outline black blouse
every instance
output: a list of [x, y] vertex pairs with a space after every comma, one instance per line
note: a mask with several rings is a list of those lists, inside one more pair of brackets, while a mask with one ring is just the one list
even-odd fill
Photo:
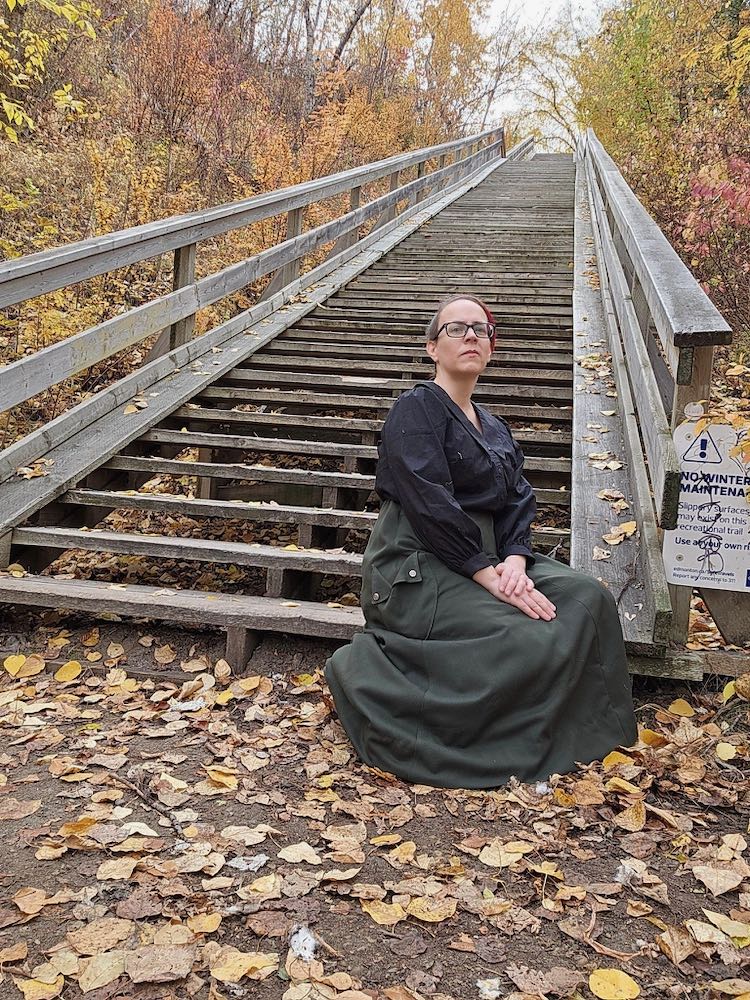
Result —
[[533, 490], [522, 474], [523, 455], [506, 422], [474, 403], [483, 430], [481, 435], [456, 403], [434, 382], [425, 382], [401, 394], [393, 405], [383, 426], [375, 488], [380, 497], [398, 502], [425, 548], [439, 557], [451, 569], [468, 577], [493, 564], [482, 548], [481, 531], [466, 511], [489, 512], [493, 515], [497, 552], [501, 559], [512, 554], [522, 554], [533, 563], [530, 527], [537, 511]]

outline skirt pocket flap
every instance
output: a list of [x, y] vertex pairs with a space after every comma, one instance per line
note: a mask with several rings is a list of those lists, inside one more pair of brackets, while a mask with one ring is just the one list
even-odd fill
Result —
[[398, 583], [416, 583], [422, 581], [422, 575], [419, 562], [419, 552], [413, 552], [402, 563], [393, 581], [394, 585]]

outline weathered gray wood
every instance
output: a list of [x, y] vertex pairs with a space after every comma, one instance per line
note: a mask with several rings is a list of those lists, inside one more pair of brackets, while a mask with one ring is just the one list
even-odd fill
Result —
[[332, 553], [310, 550], [289, 551], [281, 547], [186, 537], [178, 537], [117, 532], [97, 529], [82, 530], [51, 527], [14, 528], [12, 544], [23, 546], [42, 546], [57, 550], [80, 549], [88, 551], [143, 555], [159, 559], [193, 560], [203, 562], [265, 567], [342, 575], [360, 575], [362, 555], [354, 553]]
[[[320, 455], [334, 455], [338, 457], [364, 458], [377, 459], [377, 448], [372, 446], [280, 439], [262, 439], [251, 436], [175, 431], [158, 428], [145, 433], [143, 440], [151, 442], [176, 443], [186, 447], [193, 445], [218, 449], [222, 448]], [[106, 463], [108, 468], [172, 471], [184, 474], [188, 468], [196, 475], [210, 475], [210, 467], [193, 461], [189, 463], [160, 459], [140, 458], [133, 456], [116, 456]], [[531, 472], [539, 471], [570, 473], [570, 461], [566, 458], [527, 456], [524, 470]], [[243, 473], [253, 468], [259, 475], [265, 467], [237, 465], [233, 467]]]
[[[278, 404], [289, 406], [318, 407], [322, 406], [332, 409], [344, 409], [389, 410], [396, 397], [361, 396], [310, 392], [303, 390], [286, 391], [281, 389], [249, 388], [211, 385], [200, 393], [203, 400], [227, 400], [235, 403]], [[535, 405], [526, 405], [519, 403], [495, 403], [490, 399], [485, 404], [492, 413], [509, 419], [556, 423], [568, 423], [571, 418], [570, 401], [564, 401], [553, 406]], [[519, 389], [519, 395], [523, 396], [523, 389]], [[481, 391], [477, 397], [482, 400]]]
[[[381, 161], [234, 203], [224, 204], [208, 210], [170, 218], [41, 252], [4, 264], [0, 277], [0, 309], [68, 285], [232, 230], [322, 200], [390, 175], [397, 166], [402, 169], [445, 151], [464, 148], [469, 140], [464, 139], [395, 156]], [[508, 154], [517, 158], [525, 155], [529, 147], [528, 141]], [[493, 131], [489, 130], [476, 136], [476, 140], [492, 139]], [[499, 143], [490, 143], [499, 152]]]
[[[621, 461], [625, 459], [622, 420], [623, 401], [606, 396], [607, 384], [585, 369], [576, 367], [576, 391], [574, 395], [571, 488], [571, 566], [602, 580], [617, 600], [623, 631], [629, 643], [646, 650], [654, 642], [655, 605], [639, 574], [644, 560], [637, 558], [643, 540], [633, 538], [616, 546], [608, 545], [603, 538], [615, 524], [634, 516], [641, 522], [640, 512], [632, 509], [634, 501], [628, 466], [615, 470], [597, 470], [588, 459], [590, 453], [611, 452]], [[591, 259], [592, 230], [585, 176], [581, 168], [576, 179], [576, 217], [574, 251], [574, 343], [578, 357], [594, 354], [602, 355], [607, 336], [607, 324], [600, 290], [593, 276], [595, 266]], [[631, 509], [619, 516], [596, 494], [605, 489], [619, 490], [631, 504]], [[595, 559], [595, 547], [610, 552], [610, 559]]]
[[250, 501], [207, 500], [167, 494], [153, 494], [130, 492], [108, 492], [80, 489], [73, 489], [64, 495], [63, 501], [73, 503], [121, 509], [133, 509], [193, 517], [213, 517], [273, 523], [294, 524], [310, 524], [336, 528], [355, 528], [368, 531], [378, 516], [373, 512], [307, 507]]
[[68, 608], [76, 611], [105, 612], [134, 617], [177, 622], [186, 625], [248, 628], [304, 635], [349, 639], [364, 626], [363, 616], [359, 608], [330, 608], [318, 602], [287, 602], [270, 598], [223, 594], [210, 592], [129, 585], [114, 590], [109, 584], [90, 581], [66, 580], [28, 575], [19, 579], [0, 577], [0, 602], [37, 607]]
[[[193, 285], [195, 281], [196, 251], [198, 246], [193, 243], [186, 246], [180, 247], [175, 252], [173, 284], [174, 290]], [[187, 343], [192, 338], [195, 324], [195, 312], [177, 321], [170, 327], [169, 350], [172, 350]]]
[[232, 668], [233, 672], [240, 676], [246, 673], [248, 663], [261, 640], [261, 633], [255, 630], [237, 626], [229, 626], [226, 630], [225, 658]]
[[[403, 378], [390, 379], [385, 377], [357, 375], [334, 375], [329, 373], [295, 372], [248, 368], [236, 368], [224, 375], [224, 382], [238, 384], [242, 386], [253, 385], [264, 388], [274, 386], [281, 388], [305, 385], [323, 390], [332, 389], [337, 387], [354, 392], [358, 390], [386, 392], [390, 390], [404, 391], [423, 381]], [[511, 380], [513, 373], [508, 372], [508, 381], [494, 381], [482, 380], [477, 386], [474, 396], [478, 401], [489, 399], [499, 400], [514, 396], [542, 400], [549, 403], [558, 400], [569, 404], [572, 398], [570, 388], [564, 385], [545, 384], [543, 379], [534, 379], [529, 383]]]
[[663, 531], [673, 529], [677, 523], [680, 488], [680, 467], [668, 421], [663, 409], [658, 387], [623, 275], [606, 222], [601, 196], [589, 169], [587, 179], [603, 253], [603, 263], [607, 270], [608, 285], [618, 323], [629, 371], [630, 381], [648, 462], [648, 473], [654, 495], [658, 524]]
[[[18, 360], [0, 371], [0, 406], [9, 409], [65, 378], [69, 377], [169, 326], [190, 320], [198, 310], [219, 301], [283, 265], [291, 264], [307, 253], [361, 224], [398, 199], [400, 191], [382, 196], [353, 212], [285, 241], [246, 260], [229, 266], [216, 273], [108, 320], [81, 333], [44, 349], [29, 357]], [[406, 185], [402, 192], [407, 193], [415, 186], [427, 183], [425, 178]]]
[[[0, 523], [8, 516], [16, 525], [85, 474], [171, 410], [185, 402], [234, 363], [246, 357], [311, 309], [331, 291], [360, 273], [423, 222], [483, 179], [497, 167], [494, 163], [472, 176], [465, 187], [454, 187], [411, 214], [408, 223], [405, 217], [374, 237], [368, 236], [360, 244], [310, 272], [299, 282], [289, 286], [279, 296], [228, 321], [202, 337], [156, 361], [7, 449], [0, 456], [0, 482], [12, 475], [17, 466], [29, 464], [41, 455], [57, 452], [66, 442], [87, 429], [85, 439], [90, 445], [64, 450], [67, 476], [62, 473], [62, 461], [57, 467], [53, 481], [35, 479], [32, 491], [17, 483], [10, 483], [0, 494]], [[92, 453], [90, 444], [94, 422], [104, 431], [104, 420], [123, 401], [149, 389], [161, 396], [160, 383], [164, 386], [166, 398], [129, 418], [126, 426], [106, 427], [111, 439], [108, 445]], [[186, 375], [184, 365], [209, 357], [216, 346], [233, 357], [233, 362], [217, 365], [212, 372]], [[252, 326], [276, 309], [278, 313], [261, 335]], [[283, 303], [308, 283], [313, 287], [307, 294], [304, 302]], [[324, 276], [330, 281], [326, 288], [314, 287]]]
[[630, 256], [663, 346], [675, 374], [674, 347], [731, 343], [731, 329], [673, 249], [664, 235], [642, 206], [593, 132], [588, 129], [586, 154], [594, 167], [602, 195], [613, 216], [620, 236]]
[[[102, 518], [113, 509], [130, 509], [193, 517], [206, 517], [274, 523], [297, 524], [300, 528], [315, 527], [369, 531], [378, 516], [374, 511], [356, 511], [309, 507], [264, 502], [193, 498], [178, 495], [137, 493], [133, 491], [116, 493], [84, 489], [74, 489], [63, 495], [61, 502], [92, 508], [103, 508]], [[543, 545], [569, 539], [568, 530], [538, 527], [532, 531], [533, 543]], [[571, 494], [553, 490], [536, 490], [539, 505], [567, 506]]]
[[[612, 368], [617, 388], [617, 407], [621, 420], [630, 483], [629, 490], [622, 491], [633, 495], [633, 509], [639, 532], [636, 554], [629, 576], [621, 582], [624, 589], [619, 602], [632, 601], [631, 590], [642, 584], [643, 608], [633, 608], [634, 620], [649, 621], [653, 645], [665, 647], [672, 625], [672, 611], [658, 534], [656, 518], [640, 442], [634, 403], [630, 389], [627, 365], [620, 340], [605, 267], [597, 267], [601, 293], [600, 318], [602, 313], [612, 358]], [[578, 230], [586, 241], [593, 236], [597, 262], [604, 256], [590, 189], [582, 168], [577, 175]], [[579, 560], [576, 526], [572, 524], [571, 564], [574, 550]], [[595, 297], [588, 296], [585, 304], [588, 309], [596, 307]], [[585, 243], [580, 243], [578, 251], [581, 256], [588, 253]], [[584, 207], [584, 199], [588, 204], [588, 213]], [[627, 618], [623, 625], [631, 625]], [[592, 558], [588, 552], [583, 558]], [[579, 282], [580, 292], [585, 292]], [[604, 332], [599, 318], [600, 330]]]
[[[700, 588], [699, 592], [724, 639], [731, 644], [741, 646], [750, 641], [750, 593], [733, 592], [706, 588]], [[748, 652], [748, 667], [750, 671], [750, 652]], [[684, 591], [690, 588], [679, 588]]]
[[375, 477], [354, 473], [321, 472], [317, 470], [276, 468], [263, 465], [230, 464], [214, 461], [210, 463], [153, 458], [126, 455], [112, 457], [106, 467], [145, 472], [151, 475], [166, 474], [269, 483], [292, 483], [309, 486], [332, 486], [361, 490], [373, 490]]
[[[326, 417], [305, 415], [304, 426], [300, 426], [299, 416], [295, 414], [277, 413], [202, 407], [194, 403], [189, 403], [172, 413], [169, 418], [185, 423], [198, 422], [253, 426], [270, 425], [284, 429], [285, 434], [294, 437], [293, 430], [301, 435], [315, 429], [326, 431], [359, 433], [364, 432], [378, 433], [383, 425], [383, 419], [362, 419], [332, 416]], [[540, 430], [521, 426], [514, 428], [514, 437], [524, 448], [548, 444], [564, 449], [571, 444], [571, 433], [565, 430]]]
[[[272, 276], [261, 296], [260, 301], [267, 299], [291, 282], [299, 277], [300, 271], [300, 257], [293, 260], [279, 268]], [[302, 234], [304, 215], [304, 208], [296, 208], [287, 213], [286, 232], [286, 240], [293, 239]]]

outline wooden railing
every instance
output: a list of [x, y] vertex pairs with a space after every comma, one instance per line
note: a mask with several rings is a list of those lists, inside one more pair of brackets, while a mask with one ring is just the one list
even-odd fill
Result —
[[[371, 164], [205, 211], [174, 217], [71, 244], [11, 261], [0, 266], [0, 308], [16, 305], [28, 299], [169, 252], [174, 252], [173, 291], [0, 369], [0, 410], [7, 410], [59, 382], [163, 330], [168, 330], [154, 357], [188, 342], [192, 338], [196, 312], [243, 288], [264, 275], [277, 272], [265, 294], [269, 294], [298, 277], [303, 256], [335, 240], [334, 252], [341, 252], [357, 243], [361, 225], [376, 217], [376, 227], [395, 219], [401, 203], [415, 204], [463, 180], [491, 158], [506, 155], [503, 129], [492, 129], [468, 138], [406, 153]], [[288, 237], [280, 244], [197, 281], [195, 272], [196, 250], [199, 242], [286, 212]], [[303, 233], [304, 207], [349, 192], [350, 210], [339, 218]], [[389, 177], [389, 192], [361, 206], [363, 187]], [[414, 167], [417, 177], [401, 184], [402, 174]]]
[[[175, 291], [0, 369], [0, 412], [10, 408], [118, 351], [166, 329], [165, 354], [156, 356], [129, 375], [63, 413], [0, 452], [0, 483], [126, 402], [149, 390], [158, 380], [189, 365], [197, 366], [236, 334], [248, 330], [306, 286], [321, 279], [410, 218], [478, 180], [496, 163], [523, 158], [533, 150], [533, 139], [526, 140], [506, 153], [502, 128], [457, 141], [404, 154], [335, 175], [199, 213], [176, 217], [51, 250], [0, 265], [0, 304], [8, 306], [122, 266], [174, 251], [175, 283], [192, 280]], [[294, 214], [318, 200], [348, 191], [353, 205], [361, 198], [362, 186], [390, 176], [393, 190], [327, 224], [288, 239], [281, 244], [198, 281], [190, 268], [194, 246], [201, 240], [287, 211], [290, 230], [296, 225]], [[258, 277], [279, 270], [288, 285], [194, 339], [191, 322], [196, 310], [229, 294]], [[293, 278], [305, 253], [336, 240], [332, 254], [301, 277]], [[411, 167], [423, 175], [395, 187], [395, 177]], [[376, 223], [360, 240], [359, 227], [372, 218]], [[220, 374], [212, 357], [210, 371]], [[91, 441], [92, 462], [97, 442]], [[159, 409], [152, 400], [149, 412]]]
[[[640, 440], [625, 435], [630, 460], [635, 449], [645, 454], [656, 523], [661, 531], [673, 529], [677, 522], [681, 471], [672, 438], [672, 429], [683, 420], [686, 403], [709, 399], [714, 345], [731, 343], [732, 333], [728, 325], [628, 185], [591, 129], [580, 140], [576, 155], [587, 179], [602, 289], [612, 307], [619, 337], [611, 344], [614, 373], [624, 372], [632, 395]], [[670, 587], [675, 638], [684, 639], [687, 632], [690, 588]], [[618, 367], [618, 354], [625, 363]]]

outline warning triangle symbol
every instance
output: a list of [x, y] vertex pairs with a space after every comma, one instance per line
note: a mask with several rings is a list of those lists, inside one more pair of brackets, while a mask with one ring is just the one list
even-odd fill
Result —
[[723, 459], [709, 431], [705, 430], [699, 434], [686, 450], [682, 457], [684, 462], [688, 463], [709, 464], [720, 464]]

